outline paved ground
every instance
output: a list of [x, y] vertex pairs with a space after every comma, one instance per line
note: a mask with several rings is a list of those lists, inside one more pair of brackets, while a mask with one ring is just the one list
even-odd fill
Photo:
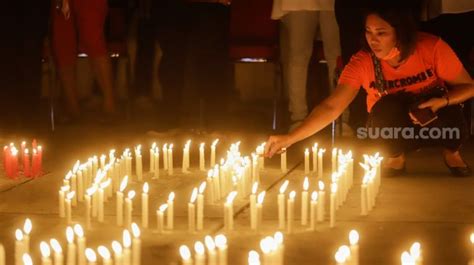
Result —
[[[451, 177], [442, 162], [439, 149], [421, 151], [410, 155], [408, 165], [409, 175], [395, 178], [384, 178], [374, 210], [367, 217], [360, 217], [359, 191], [360, 175], [357, 169], [355, 185], [349, 193], [347, 201], [337, 213], [336, 228], [330, 229], [327, 223], [319, 225], [316, 232], [308, 232], [305, 228], [297, 227], [296, 232], [285, 236], [285, 264], [334, 264], [333, 254], [339, 246], [347, 243], [347, 235], [350, 229], [358, 229], [361, 235], [360, 264], [399, 264], [400, 253], [417, 240], [422, 244], [425, 264], [467, 264], [470, 253], [468, 236], [474, 229], [474, 198], [472, 194], [474, 178], [459, 179]], [[45, 168], [48, 174], [40, 178], [29, 181], [25, 180], [13, 182], [0, 177], [0, 242], [5, 245], [8, 256], [8, 264], [13, 264], [12, 257], [15, 228], [20, 227], [27, 216], [33, 220], [32, 244], [33, 254], [39, 264], [39, 241], [55, 237], [65, 244], [64, 230], [67, 224], [57, 216], [57, 194], [61, 180], [77, 159], [86, 159], [89, 155], [105, 153], [113, 146], [118, 150], [141, 143], [146, 147], [154, 140], [161, 142], [172, 141], [179, 147], [188, 137], [198, 142], [218, 137], [222, 139], [221, 148], [237, 140], [242, 140], [244, 155], [267, 137], [262, 133], [249, 133], [252, 129], [243, 129], [217, 133], [208, 136], [179, 133], [172, 135], [147, 134], [144, 126], [114, 126], [108, 127], [89, 125], [62, 127], [53, 134], [44, 131], [38, 137], [45, 147]], [[221, 206], [205, 205], [205, 232], [193, 234], [187, 233], [186, 205], [192, 188], [202, 180], [203, 174], [194, 170], [194, 174], [165, 177], [159, 180], [149, 180], [151, 187], [150, 210], [154, 213], [157, 206], [165, 201], [168, 193], [172, 190], [177, 193], [176, 206], [176, 231], [162, 235], [154, 233], [155, 218], [152, 213], [150, 219], [151, 229], [143, 231], [143, 254], [142, 264], [175, 264], [179, 263], [178, 248], [180, 244], [192, 244], [197, 240], [203, 240], [205, 235], [220, 233], [223, 223]], [[263, 173], [263, 188], [268, 189], [264, 210], [264, 231], [258, 235], [250, 231], [247, 204], [247, 200], [237, 200], [236, 231], [229, 234], [229, 264], [246, 264], [247, 251], [258, 248], [258, 240], [277, 231], [277, 219], [276, 196], [280, 183], [284, 179], [290, 179], [290, 187], [299, 190], [304, 176], [300, 162], [303, 148], [308, 142], [292, 147], [289, 153], [289, 167], [291, 171], [285, 176], [278, 171], [279, 159], [267, 160], [267, 168]], [[99, 225], [94, 221], [92, 231], [87, 231], [88, 245], [95, 247], [121, 238], [121, 229], [114, 225], [115, 202], [107, 204], [105, 224]], [[357, 158], [366, 148], [348, 139], [337, 144], [342, 147], [353, 148]], [[464, 149], [467, 161], [474, 165], [473, 141]], [[82, 222], [81, 207], [72, 211], [74, 221]], [[14, 136], [3, 141], [13, 141], [29, 135]], [[140, 221], [140, 210], [137, 205], [135, 220]], [[137, 191], [142, 186], [135, 184]], [[178, 154], [176, 161], [181, 161]]]

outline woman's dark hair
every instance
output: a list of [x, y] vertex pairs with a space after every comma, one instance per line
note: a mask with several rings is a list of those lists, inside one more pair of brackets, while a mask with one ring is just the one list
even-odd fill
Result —
[[[379, 5], [365, 10], [364, 14], [364, 32], [365, 34], [365, 21], [369, 15], [377, 15], [391, 25], [395, 30], [397, 42], [397, 46], [400, 51], [401, 60], [406, 59], [415, 49], [417, 38], [417, 24], [412, 9], [407, 7], [393, 7]], [[370, 52], [370, 48], [365, 37], [364, 33], [362, 36], [362, 48]]]

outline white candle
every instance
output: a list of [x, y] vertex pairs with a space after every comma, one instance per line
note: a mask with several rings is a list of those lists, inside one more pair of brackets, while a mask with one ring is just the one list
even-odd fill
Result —
[[114, 255], [115, 265], [123, 265], [123, 249], [121, 244], [117, 241], [113, 241], [112, 244], [112, 248], [114, 252]]
[[319, 200], [317, 208], [317, 218], [318, 222], [322, 222], [324, 220], [325, 212], [325, 186], [324, 182], [320, 180], [318, 183], [319, 189], [319, 193], [318, 198]]
[[282, 148], [281, 159], [281, 170], [284, 174], [285, 173], [288, 171], [287, 168], [287, 159], [286, 148]]
[[318, 145], [319, 144], [315, 143], [314, 144], [312, 147], [312, 158], [313, 170], [311, 170], [315, 173], [317, 173], [317, 161]]
[[173, 230], [174, 226], [174, 203], [175, 193], [173, 192], [171, 192], [168, 197], [167, 203], [168, 207], [167, 212], [167, 229], [172, 230]]
[[302, 205], [301, 212], [301, 223], [303, 226], [308, 224], [308, 199], [309, 201], [308, 195], [309, 181], [308, 177], [306, 177], [304, 178], [303, 187], [302, 198], [302, 202], [301, 207]]
[[71, 201], [75, 194], [75, 192], [73, 191], [71, 192], [70, 192], [66, 195], [65, 204], [66, 212], [66, 216], [67, 224], [71, 224], [72, 222], [72, 216]]
[[304, 152], [304, 174], [309, 174], [310, 169], [309, 160], [309, 150], [307, 147]]
[[325, 151], [325, 149], [319, 148], [318, 153], [318, 168], [317, 166], [318, 170], [318, 178], [322, 178], [323, 176], [323, 155]]
[[168, 144], [164, 144], [162, 150], [163, 156], [163, 160], [164, 170], [168, 170]]
[[5, 250], [2, 244], [0, 244], [0, 265], [5, 265], [6, 263], [5, 264], [6, 260], [5, 262], [6, 259], [5, 254]]
[[28, 253], [24, 253], [26, 254], [23, 254], [23, 256], [19, 258], [19, 263], [23, 265], [33, 265], [33, 263], [31, 257]]
[[136, 223], [132, 223], [132, 232], [133, 236], [132, 247], [132, 265], [140, 265], [141, 261], [141, 247], [140, 230], [137, 224]]
[[225, 229], [226, 231], [230, 231], [233, 230], [234, 225], [233, 214], [233, 201], [235, 198], [237, 194], [237, 192], [236, 191], [232, 191], [228, 196], [225, 203], [224, 204], [224, 223]]
[[123, 245], [124, 249], [123, 256], [123, 265], [131, 265], [131, 252], [130, 248], [132, 243], [131, 240], [131, 236], [129, 231], [128, 230], [124, 230], [123, 233]]
[[197, 194], [198, 192], [197, 188], [194, 188], [192, 192], [192, 194], [190, 200], [188, 204], [188, 229], [191, 233], [195, 232], [196, 226], [196, 219], [195, 206], [195, 202], [197, 198]]
[[30, 238], [29, 236], [32, 230], [32, 223], [30, 219], [28, 218], [26, 218], [23, 229], [23, 239], [25, 251], [27, 253], [31, 252], [30, 251]]
[[263, 208], [263, 203], [265, 196], [265, 191], [260, 192], [257, 199], [256, 210], [257, 221], [256, 224], [256, 229], [257, 233], [261, 230], [262, 226], [263, 212], [262, 214]]
[[155, 156], [156, 142], [154, 142], [151, 147], [149, 151], [150, 156], [149, 163], [149, 169], [150, 169], [149, 171], [153, 173], [155, 170]]
[[289, 180], [285, 180], [285, 181], [280, 187], [277, 201], [278, 205], [279, 226], [279, 229], [284, 229], [285, 227], [285, 192], [288, 186], [289, 182]]
[[54, 252], [54, 264], [57, 265], [63, 265], [64, 263], [64, 259], [61, 246], [57, 240], [53, 238], [53, 239], [50, 240], [51, 249], [52, 248]]
[[138, 145], [136, 149], [135, 150], [136, 166], [136, 170], [137, 180], [141, 182], [143, 179], [142, 161], [141, 149], [141, 145]]
[[272, 237], [268, 236], [261, 240], [260, 242], [260, 246], [262, 251], [264, 255], [263, 258], [263, 264], [276, 264], [276, 262], [275, 258], [276, 258], [275, 254], [276, 247], [276, 243]]
[[99, 223], [103, 223], [104, 221], [104, 206], [105, 196], [104, 192], [110, 184], [111, 183], [111, 179], [108, 179], [108, 180], [100, 184], [100, 187], [98, 191], [99, 192], [98, 199], [98, 221]]
[[361, 215], [366, 216], [368, 213], [368, 191], [367, 189], [368, 175], [364, 176], [362, 185], [361, 186]]
[[349, 234], [350, 249], [351, 257], [351, 261], [353, 265], [358, 265], [359, 263], [359, 244], [358, 246], [359, 238], [359, 233], [355, 230], [351, 230]]
[[202, 182], [199, 188], [199, 193], [197, 197], [197, 230], [200, 231], [203, 229], [203, 223], [204, 217], [203, 219], [204, 213], [204, 192], [207, 186], [207, 184], [206, 182]]
[[197, 241], [194, 246], [195, 252], [195, 265], [204, 265], [205, 263], [205, 248], [203, 243], [199, 241]]
[[185, 145], [183, 149], [182, 166], [182, 172], [184, 173], [188, 173], [189, 163], [189, 151], [191, 140], [188, 140]]
[[91, 199], [92, 195], [96, 192], [96, 188], [94, 185], [94, 187], [87, 189], [85, 197], [85, 203], [84, 201], [85, 207], [85, 215], [86, 225], [86, 229], [90, 229], [91, 227]]
[[278, 231], [276, 231], [273, 237], [276, 244], [276, 264], [281, 265], [283, 265], [284, 255], [284, 238], [282, 232]]
[[199, 161], [200, 169], [201, 171], [205, 171], [205, 143], [201, 143], [199, 149]]
[[213, 167], [216, 163], [216, 146], [219, 141], [219, 139], [215, 139], [217, 140], [214, 140], [211, 146], [211, 154], [210, 163], [210, 167]]
[[227, 256], [227, 239], [224, 235], [220, 234], [215, 237], [215, 243], [218, 249], [218, 264], [221, 265], [227, 265], [228, 261]]
[[15, 264], [17, 265], [21, 265], [21, 263], [22, 257], [25, 252], [25, 249], [23, 239], [23, 233], [20, 229], [16, 229], [15, 234], [16, 239], [15, 244]]
[[129, 228], [132, 222], [133, 200], [133, 199], [135, 196], [135, 191], [131, 190], [133, 191], [129, 191], [126, 199], [125, 200], [125, 227]]
[[254, 183], [252, 186], [252, 192], [250, 196], [250, 215], [251, 229], [254, 230], [256, 229], [257, 215], [256, 207], [257, 195], [256, 195], [258, 188], [258, 182], [254, 182]]
[[107, 158], [106, 155], [102, 154], [100, 157], [100, 168], [103, 170], [105, 166], [106, 158]]
[[264, 148], [266, 143], [263, 143], [257, 147], [256, 151], [258, 158], [259, 169], [264, 169]]
[[401, 256], [401, 264], [404, 265], [416, 265], [414, 258], [406, 251], [404, 251]]
[[74, 232], [72, 228], [73, 227], [67, 227], [66, 232], [66, 238], [68, 243], [67, 246], [67, 254], [66, 265], [75, 265], [76, 263], [76, 246], [74, 242]]
[[126, 175], [132, 177], [132, 159], [131, 154], [129, 149], [127, 148], [125, 151], [125, 161]]
[[346, 254], [340, 250], [342, 249], [340, 248], [339, 248], [334, 257], [335, 258], [336, 264], [341, 265], [345, 265], [347, 260]]
[[118, 227], [123, 225], [123, 213], [124, 191], [128, 183], [128, 176], [125, 176], [122, 181], [120, 185], [119, 191], [117, 191], [116, 196], [116, 219]]
[[474, 233], [471, 233], [470, 236], [470, 240], [471, 246], [470, 244], [471, 252], [471, 263], [473, 263], [474, 265]]
[[[78, 159], [75, 164], [73, 168], [73, 173], [71, 177], [71, 190], [76, 192], [76, 194], [80, 194], [78, 193], [77, 184], [77, 175], [76, 175], [80, 165], [80, 161]], [[77, 197], [74, 197], [72, 200], [72, 204], [73, 206], [77, 206]]]
[[159, 208], [157, 212], [157, 232], [161, 234], [164, 230], [164, 212], [168, 207], [168, 205], [166, 204], [162, 204]]
[[332, 183], [331, 185], [330, 204], [330, 226], [331, 228], [334, 227], [335, 223], [335, 219], [336, 203], [336, 195], [338, 187], [336, 183]]
[[105, 246], [99, 246], [98, 248], [98, 252], [102, 259], [102, 264], [105, 265], [112, 265], [111, 253], [110, 252]]
[[261, 264], [260, 259], [259, 253], [254, 250], [251, 250], [248, 255], [248, 265], [259, 265]]
[[96, 265], [97, 263], [97, 257], [95, 251], [90, 248], [87, 248], [85, 251], [85, 255], [88, 262], [87, 265]]
[[207, 235], [205, 237], [205, 244], [207, 249], [208, 255], [208, 265], [217, 265], [217, 259], [216, 248], [214, 240], [211, 236]]
[[291, 191], [289, 195], [289, 198], [287, 202], [287, 231], [288, 233], [292, 233], [293, 232], [293, 228], [294, 210], [294, 202], [296, 194], [296, 192], [295, 191]]
[[77, 174], [77, 185], [78, 195], [78, 199], [81, 203], [84, 199], [84, 182], [83, 173], [84, 167], [82, 164], [79, 168], [79, 169], [76, 174]]
[[173, 144], [171, 144], [168, 149], [168, 173], [169, 175], [173, 175], [174, 166], [173, 163]]
[[337, 170], [337, 158], [338, 150], [337, 148], [333, 148], [332, 151], [331, 162], [332, 167], [331, 168], [332, 172], [336, 172]]
[[149, 213], [148, 210], [148, 199], [149, 185], [146, 181], [143, 186], [141, 202], [142, 202], [142, 227], [144, 228], [148, 228]]
[[188, 247], [184, 245], [183, 245], [181, 246], [180, 246], [179, 250], [182, 262], [182, 265], [192, 265], [193, 261], [192, 263], [191, 253]]
[[315, 230], [317, 221], [317, 214], [318, 196], [318, 192], [314, 191], [313, 191], [311, 195], [311, 199], [310, 218], [310, 228], [313, 232]]
[[70, 188], [69, 186], [63, 186], [59, 191], [59, 214], [60, 218], [64, 218], [65, 216], [65, 194], [67, 194], [69, 192]]
[[86, 238], [84, 237], [84, 233], [82, 227], [78, 224], [77, 223], [74, 227], [75, 235], [76, 233], [77, 243], [78, 263], [78, 265], [85, 265], [86, 263], [85, 250], [86, 242]]
[[[154, 164], [155, 162], [154, 169], [154, 173], [153, 178], [158, 179], [160, 175], [160, 156], [159, 149], [157, 148], [155, 153], [154, 154]], [[164, 156], [165, 158], [165, 155]]]

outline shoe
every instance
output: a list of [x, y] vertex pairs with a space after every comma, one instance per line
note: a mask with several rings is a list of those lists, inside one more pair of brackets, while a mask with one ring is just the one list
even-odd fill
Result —
[[453, 176], [458, 177], [467, 177], [472, 176], [472, 169], [463, 161], [466, 165], [465, 167], [453, 167], [448, 164], [445, 158], [444, 161], [445, 164], [448, 168]]
[[382, 177], [391, 177], [402, 176], [406, 174], [406, 168], [404, 164], [403, 167], [399, 169], [391, 168], [382, 168]]

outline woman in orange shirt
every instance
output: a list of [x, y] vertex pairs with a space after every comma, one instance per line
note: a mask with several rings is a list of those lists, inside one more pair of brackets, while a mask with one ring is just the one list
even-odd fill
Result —
[[333, 93], [319, 105], [315, 107], [302, 125], [289, 134], [269, 136], [266, 147], [266, 155], [271, 156], [285, 148], [318, 132], [339, 116], [355, 97], [361, 85], [367, 92], [367, 101], [369, 116], [367, 127], [357, 129], [357, 137], [375, 139], [386, 149], [388, 158], [384, 164], [385, 175], [403, 174], [405, 170], [405, 152], [425, 146], [443, 146], [444, 161], [454, 176], [470, 176], [472, 172], [459, 153], [459, 149], [468, 135], [460, 104], [474, 96], [474, 82], [450, 47], [438, 37], [416, 31], [414, 19], [410, 12], [388, 7], [377, 7], [367, 12], [365, 19], [365, 47], [353, 56], [341, 75], [337, 87]]

